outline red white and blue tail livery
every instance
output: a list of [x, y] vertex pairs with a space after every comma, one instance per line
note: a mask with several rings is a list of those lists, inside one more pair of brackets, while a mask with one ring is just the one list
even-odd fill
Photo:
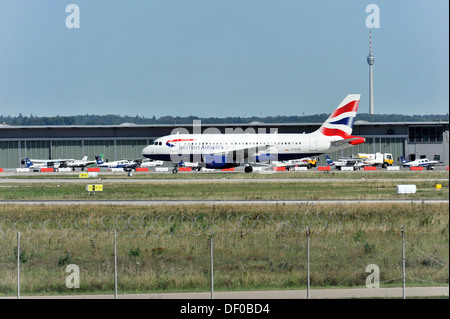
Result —
[[360, 99], [360, 94], [352, 94], [347, 96], [339, 105], [326, 121], [322, 125], [318, 130], [322, 135], [333, 138], [344, 140], [349, 140], [350, 144], [353, 145], [364, 143], [365, 139], [360, 137], [356, 137], [351, 135], [352, 134], [353, 126], [357, 111]]
[[242, 162], [246, 164], [245, 172], [252, 172], [251, 162], [284, 161], [310, 157], [343, 149], [365, 142], [365, 138], [352, 135], [353, 125], [360, 99], [360, 94], [350, 94], [342, 101], [326, 121], [314, 132], [307, 134], [190, 134], [177, 134], [165, 136], [155, 139], [152, 144], [144, 148], [142, 152], [143, 156], [154, 160], [171, 161], [176, 164], [173, 173], [177, 172], [177, 167], [184, 165], [188, 162], [196, 163], [200, 167], [221, 169], [239, 166]]

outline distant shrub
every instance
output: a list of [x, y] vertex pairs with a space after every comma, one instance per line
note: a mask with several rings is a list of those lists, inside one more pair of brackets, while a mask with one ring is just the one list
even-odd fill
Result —
[[364, 253], [365, 255], [370, 254], [371, 254], [375, 251], [375, 247], [376, 245], [374, 244], [370, 244], [366, 242], [364, 245]]
[[[25, 263], [29, 260], [30, 256], [30, 255], [27, 254], [26, 250], [21, 250], [19, 257], [20, 264], [21, 263]], [[16, 249], [15, 247], [14, 252], [15, 259], [17, 259], [17, 247]]]
[[355, 241], [356, 242], [360, 242], [362, 240], [363, 234], [362, 230], [360, 229], [354, 234], [353, 238]]
[[65, 255], [60, 257], [58, 263], [59, 266], [62, 266], [67, 265], [72, 263], [71, 256], [71, 254], [70, 253], [66, 253]]
[[434, 217], [432, 216], [427, 216], [423, 218], [420, 221], [419, 225], [422, 227], [424, 227], [432, 225], [434, 222]]
[[139, 247], [135, 248], [132, 248], [128, 250], [128, 255], [131, 257], [136, 257], [136, 258], [141, 256], [141, 252]]
[[165, 248], [161, 247], [155, 247], [157, 248], [152, 248], [152, 255], [155, 256], [160, 255], [164, 252]]

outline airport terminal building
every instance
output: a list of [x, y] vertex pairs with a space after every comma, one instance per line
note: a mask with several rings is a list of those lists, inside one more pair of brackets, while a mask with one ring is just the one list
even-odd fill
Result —
[[[257, 122], [244, 125], [225, 124], [203, 125], [194, 124], [186, 125], [137, 125], [126, 123], [121, 125], [79, 126], [11, 126], [0, 123], [0, 168], [13, 168], [24, 167], [24, 158], [39, 159], [58, 159], [68, 158], [79, 159], [87, 155], [91, 161], [94, 157], [102, 153], [108, 161], [142, 158], [141, 151], [155, 139], [162, 136], [172, 134], [178, 131], [182, 133], [192, 132], [199, 133], [214, 131], [218, 134], [231, 133], [237, 134], [248, 133], [309, 133], [318, 129], [321, 124], [314, 123], [288, 124], [270, 124]], [[350, 156], [359, 153], [392, 153], [395, 159], [394, 165], [400, 165], [399, 157], [403, 156], [409, 160], [424, 158], [440, 161], [444, 165], [449, 166], [449, 121], [431, 122], [390, 122], [377, 123], [358, 121], [354, 123], [353, 135], [365, 137], [367, 142], [338, 152], [327, 154], [333, 159]], [[320, 155], [318, 165], [322, 166], [326, 165], [324, 155]]]

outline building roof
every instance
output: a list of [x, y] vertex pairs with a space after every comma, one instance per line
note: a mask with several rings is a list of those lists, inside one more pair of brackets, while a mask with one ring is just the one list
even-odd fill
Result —
[[[153, 128], [180, 127], [190, 127], [198, 124], [144, 124], [122, 123], [123, 124], [111, 125], [40, 125], [24, 126], [0, 125], [0, 129], [91, 129], [95, 128], [100, 129], [123, 128], [144, 128], [146, 127]], [[216, 124], [200, 123], [204, 126], [214, 126], [221, 127], [238, 126], [236, 127], [245, 126], [319, 126], [324, 123], [275, 123], [253, 122], [249, 123], [240, 123]], [[448, 125], [450, 121], [406, 122], [376, 122], [356, 121], [353, 125], [360, 126], [381, 126], [404, 125]]]

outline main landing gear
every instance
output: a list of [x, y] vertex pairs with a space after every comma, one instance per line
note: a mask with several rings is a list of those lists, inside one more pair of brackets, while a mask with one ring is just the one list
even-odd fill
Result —
[[247, 173], [252, 173], [253, 169], [252, 166], [247, 166], [244, 168], [244, 172]]

